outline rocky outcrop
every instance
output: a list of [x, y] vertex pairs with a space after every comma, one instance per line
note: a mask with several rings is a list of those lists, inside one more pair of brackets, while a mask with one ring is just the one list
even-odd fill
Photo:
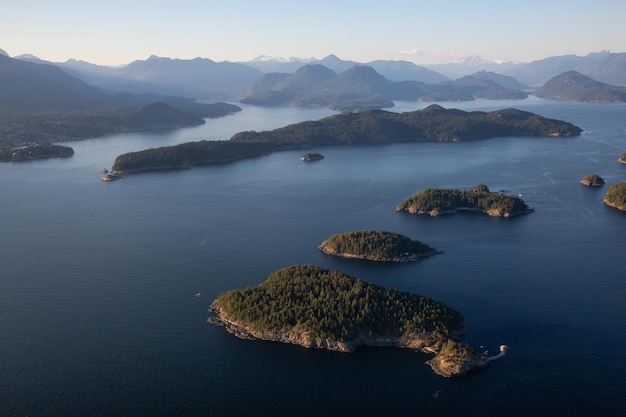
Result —
[[473, 371], [486, 368], [489, 364], [489, 361], [481, 357], [469, 360], [461, 361], [451, 358], [437, 356], [425, 362], [433, 369], [433, 371], [437, 374], [444, 377], [452, 377], [463, 376]]
[[598, 187], [602, 186], [606, 183], [605, 182], [603, 178], [596, 174], [588, 174], [579, 182], [583, 185], [593, 187]]

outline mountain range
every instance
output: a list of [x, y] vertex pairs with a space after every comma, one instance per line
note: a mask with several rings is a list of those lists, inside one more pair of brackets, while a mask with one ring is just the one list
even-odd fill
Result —
[[0, 53], [0, 146], [15, 146], [30, 142], [73, 140], [119, 132], [159, 129], [168, 129], [203, 124], [205, 118], [221, 116], [242, 110], [236, 106], [224, 103], [199, 103], [192, 99], [178, 96], [165, 96], [152, 93], [137, 94], [127, 93], [110, 93], [87, 83], [56, 66], [44, 63], [37, 63], [13, 58]]
[[[338, 74], [321, 64], [306, 64], [292, 73], [274, 73], [266, 74], [247, 91], [241, 103], [269, 106], [287, 105], [304, 106], [327, 106], [345, 111], [351, 111], [378, 108], [393, 107], [392, 100], [415, 101], [464, 101], [478, 98], [499, 99], [519, 99], [526, 98], [528, 94], [521, 90], [528, 88], [510, 77], [485, 72], [453, 81], [447, 81], [431, 84], [418, 81], [392, 81], [380, 74], [372, 67], [363, 65], [355, 65]], [[501, 85], [506, 84], [512, 88]]]
[[[116, 68], [101, 66], [82, 61], [70, 60], [63, 63], [49, 63], [30, 55], [13, 58], [0, 49], [0, 146], [14, 146], [35, 141], [57, 142], [104, 135], [112, 133], [154, 129], [170, 129], [203, 123], [205, 118], [222, 116], [241, 110], [235, 105], [214, 101], [219, 98], [262, 106], [327, 106], [333, 110], [354, 112], [392, 107], [395, 101], [455, 101], [479, 99], [524, 99], [529, 94], [557, 100], [604, 102], [626, 102], [626, 55], [606, 52], [580, 57], [575, 56], [553, 57], [520, 66], [509, 66], [509, 73], [522, 74], [517, 77], [484, 69], [486, 62], [475, 57], [460, 64], [475, 71], [454, 80], [404, 61], [375, 61], [367, 65], [342, 60], [332, 54], [320, 61], [311, 60], [289, 72], [265, 72], [244, 63], [217, 62], [201, 58], [189, 60], [153, 57]], [[519, 80], [538, 80], [557, 72], [540, 85], [534, 85], [537, 81], [526, 83]], [[300, 62], [292, 59], [272, 63], [294, 66]], [[573, 69], [563, 70], [571, 67], [584, 68], [588, 74]], [[590, 77], [588, 73], [598, 74], [598, 78]], [[273, 61], [264, 59], [264, 66]], [[196, 99], [212, 102], [200, 103]]]
[[[126, 105], [141, 105], [161, 101], [202, 117], [209, 117], [193, 99], [213, 101], [219, 98], [259, 105], [329, 106], [344, 110], [390, 107], [393, 100], [453, 101], [481, 98], [494, 99], [508, 99], [525, 98], [538, 81], [550, 75], [543, 85], [552, 78], [572, 71], [605, 85], [585, 83], [587, 96], [593, 88], [603, 91], [594, 100], [621, 101], [619, 88], [614, 88], [615, 95], [608, 96], [607, 91], [620, 85], [626, 85], [626, 54], [603, 52], [582, 57], [571, 55], [552, 57], [526, 64], [493, 63], [474, 57], [458, 63], [459, 68], [474, 69], [497, 65], [508, 65], [508, 71], [518, 77], [481, 69], [453, 80], [435, 72], [406, 61], [373, 61], [368, 65], [342, 60], [332, 54], [321, 60], [309, 59], [302, 65], [298, 59], [280, 60], [263, 58], [246, 63], [217, 62], [203, 58], [185, 60], [152, 56], [145, 60], [137, 60], [125, 66], [113, 68], [70, 59], [63, 63], [50, 63], [28, 54], [13, 59], [0, 49], [0, 104], [8, 105], [61, 108], [91, 108]], [[554, 88], [564, 88], [564, 84], [553, 83], [549, 86], [538, 90], [538, 94], [547, 97], [585, 100], [556, 92]], [[262, 72], [269, 67], [274, 68], [296, 68], [290, 72]], [[589, 73], [598, 74], [595, 78], [577, 70], [571, 67], [582, 68]], [[582, 80], [578, 78], [578, 95]]]
[[120, 67], [102, 66], [72, 59], [61, 63], [45, 62], [31, 55], [17, 56], [20, 60], [53, 65], [88, 84], [98, 87], [109, 93], [128, 92], [136, 94], [149, 93], [190, 97], [204, 101], [213, 101], [217, 100], [234, 101], [263, 89], [257, 84], [263, 82], [274, 85], [274, 80], [287, 76], [279, 74], [292, 74], [305, 65], [321, 65], [338, 75], [356, 66], [369, 66], [389, 81], [396, 82], [414, 81], [426, 84], [439, 84], [458, 80], [468, 75], [485, 80], [485, 74], [496, 74], [513, 78], [505, 82], [503, 78], [497, 80], [491, 75], [489, 79], [502, 87], [514, 90], [523, 90], [523, 86], [539, 87], [553, 77], [568, 71], [576, 71], [598, 81], [614, 85], [626, 85], [626, 53], [613, 53], [604, 51], [583, 56], [569, 55], [550, 57], [528, 63], [498, 62], [488, 61], [478, 57], [472, 57], [450, 64], [427, 65], [419, 66], [408, 61], [379, 60], [363, 63], [341, 59], [332, 54], [320, 60], [314, 58], [302, 59], [297, 58], [283, 59], [261, 57], [245, 62], [216, 62], [206, 58], [176, 59], [152, 56], [144, 60], [137, 60]]

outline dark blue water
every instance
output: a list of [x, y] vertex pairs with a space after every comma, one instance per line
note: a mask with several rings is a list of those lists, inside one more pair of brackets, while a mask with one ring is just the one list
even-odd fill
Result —
[[[318, 149], [327, 157], [318, 163], [302, 164], [299, 152], [282, 152], [254, 159], [178, 172], [139, 174], [111, 183], [100, 182], [100, 171], [122, 152], [200, 139], [227, 139], [236, 131], [268, 129], [332, 113], [326, 110], [244, 108], [244, 112], [195, 128], [157, 134], [120, 135], [70, 144], [77, 150], [73, 158], [0, 165], [0, 416], [185, 416], [400, 415], [526, 416], [531, 415], [620, 416], [626, 406], [626, 277], [624, 270], [626, 215], [601, 203], [608, 184], [626, 181], [626, 167], [617, 163], [617, 157], [626, 150], [626, 105], [572, 104], [533, 99], [522, 101], [443, 104], [468, 109], [493, 109], [512, 106], [576, 123], [586, 131], [579, 138], [499, 138], [477, 142]], [[502, 342], [511, 347], [509, 354], [481, 373], [458, 379], [439, 378], [424, 363], [428, 355], [401, 349], [363, 348], [352, 354], [308, 350], [295, 346], [241, 340], [206, 322], [210, 302], [223, 290], [260, 284], [275, 269], [303, 262], [333, 268], [375, 283], [431, 296], [463, 312], [470, 328], [465, 340], [495, 352]], [[537, 211], [527, 216], [505, 220], [472, 214], [427, 219], [392, 211], [395, 204], [426, 186], [470, 188], [478, 183], [522, 196]], [[315, 247], [331, 234], [358, 229], [385, 229], [408, 235], [445, 252], [411, 265], [378, 265], [327, 258]], [[577, 182], [588, 173], [599, 173], [608, 183], [602, 190], [585, 188]], [[398, 103], [397, 112], [419, 107], [413, 103]]]

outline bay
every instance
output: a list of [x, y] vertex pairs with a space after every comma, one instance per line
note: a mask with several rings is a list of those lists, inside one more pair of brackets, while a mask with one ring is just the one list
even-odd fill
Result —
[[[263, 157], [183, 171], [137, 174], [109, 184], [100, 182], [101, 171], [120, 153], [202, 139], [227, 139], [237, 131], [269, 129], [334, 114], [326, 109], [266, 109], [244, 106], [242, 112], [197, 127], [167, 132], [126, 134], [70, 143], [77, 153], [71, 158], [0, 164], [1, 213], [0, 271], [0, 415], [173, 416], [417, 414], [482, 416], [517, 415], [620, 416], [626, 404], [626, 360], [624, 246], [625, 215], [601, 203], [607, 186], [626, 179], [626, 168], [616, 160], [626, 149], [626, 106], [619, 104], [566, 103], [532, 98], [521, 101], [480, 101], [439, 104], [473, 111], [513, 107], [572, 122], [585, 130], [577, 138], [497, 138], [474, 142], [319, 148], [326, 159], [304, 165], [296, 151], [277, 152]], [[404, 349], [362, 348], [351, 354], [308, 350], [295, 346], [241, 340], [206, 322], [208, 305], [223, 290], [259, 285], [275, 269], [305, 263], [336, 269], [371, 282], [433, 297], [464, 313], [470, 328], [465, 340], [493, 351], [504, 342], [511, 352], [484, 371], [461, 379], [442, 379], [423, 364], [429, 356]], [[515, 219], [496, 219], [476, 214], [425, 218], [392, 211], [397, 202], [425, 187], [470, 188], [480, 183], [521, 196], [536, 212]], [[441, 249], [445, 253], [411, 265], [381, 265], [328, 258], [315, 248], [331, 234], [358, 229], [384, 229], [404, 234]], [[580, 178], [591, 172], [601, 175], [608, 185], [595, 190], [579, 185]], [[397, 102], [394, 111], [416, 110], [428, 104]]]

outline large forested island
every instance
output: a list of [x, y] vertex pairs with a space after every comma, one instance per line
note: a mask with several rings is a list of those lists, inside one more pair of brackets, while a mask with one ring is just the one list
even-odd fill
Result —
[[626, 212], [626, 182], [621, 183], [617, 183], [610, 186], [605, 195], [604, 200], [603, 198], [604, 203], [611, 207], [613, 207]]
[[379, 110], [374, 110], [357, 113], [343, 113], [318, 120], [303, 122], [264, 132], [248, 131], [235, 134], [228, 141], [203, 141], [128, 153], [117, 157], [111, 169], [128, 173], [144, 171], [183, 168], [197, 165], [224, 162], [280, 150], [312, 148], [318, 146], [341, 145], [380, 144], [400, 142], [447, 141], [471, 140], [507, 136], [560, 137], [579, 136], [581, 129], [569, 123], [542, 117], [535, 114], [514, 109], [507, 109], [490, 112], [467, 112], [456, 109], [445, 109], [437, 105], [432, 105], [419, 111], [396, 113]]
[[412, 214], [428, 214], [432, 216], [455, 213], [459, 211], [476, 211], [485, 213], [490, 216], [509, 217], [533, 212], [521, 198], [490, 191], [486, 185], [480, 184], [471, 190], [429, 188], [425, 189], [406, 199], [396, 206], [395, 211], [406, 211]]
[[[392, 346], [416, 349], [436, 354], [435, 361], [429, 361], [436, 373], [446, 376], [457, 376], [487, 365], [487, 361], [473, 349], [464, 344], [452, 344], [448, 342], [465, 331], [464, 317], [458, 312], [433, 299], [409, 293], [373, 285], [338, 272], [308, 265], [296, 265], [273, 272], [259, 287], [227, 291], [219, 295], [210, 308], [217, 315], [208, 320], [223, 327], [240, 338], [266, 340], [300, 345], [309, 348], [319, 348], [351, 353], [357, 346]], [[445, 370], [438, 365], [446, 363]]]
[[394, 232], [369, 230], [367, 231], [356, 231], [337, 234], [333, 235], [321, 243], [317, 248], [328, 255], [346, 258], [352, 258], [383, 262], [409, 262], [418, 260], [439, 253], [437, 250], [419, 241], [410, 239], [409, 237]]

